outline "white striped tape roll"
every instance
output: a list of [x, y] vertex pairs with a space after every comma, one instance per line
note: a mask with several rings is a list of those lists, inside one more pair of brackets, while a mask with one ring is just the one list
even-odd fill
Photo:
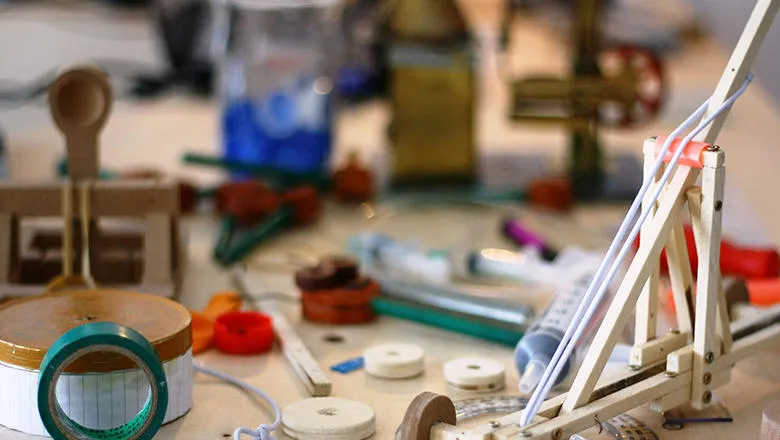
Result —
[[[37, 394], [40, 368], [44, 356], [55, 341], [69, 330], [89, 322], [111, 322], [134, 329], [151, 343], [162, 362], [167, 381], [169, 400], [163, 424], [187, 414], [192, 405], [193, 363], [190, 313], [186, 308], [170, 300], [152, 295], [130, 292], [103, 290], [85, 290], [45, 294], [0, 304], [0, 425], [29, 434], [45, 436], [47, 432], [38, 412]], [[146, 374], [128, 358], [109, 352], [97, 350], [73, 360], [58, 380], [55, 392], [60, 406], [71, 419], [86, 428], [105, 430], [121, 426], [137, 415], [145, 405], [150, 388]]]
[[[69, 417], [83, 426], [94, 429], [109, 429], [125, 424], [138, 414], [146, 402], [149, 391], [149, 385], [145, 375], [140, 369], [107, 373], [63, 374], [58, 381], [56, 392], [59, 403]], [[32, 435], [49, 436], [38, 413], [37, 394], [39, 372], [35, 370], [26, 370], [0, 363], [0, 425]], [[192, 406], [193, 366], [192, 352], [188, 351], [185, 355], [163, 364], [169, 391], [169, 401], [164, 424], [175, 420], [187, 413]]]

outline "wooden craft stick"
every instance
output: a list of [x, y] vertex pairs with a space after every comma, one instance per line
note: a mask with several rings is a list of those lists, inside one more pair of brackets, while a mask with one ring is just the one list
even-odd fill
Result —
[[[295, 331], [285, 315], [280, 311], [272, 301], [263, 301], [261, 308], [263, 312], [271, 316], [276, 334], [282, 346], [283, 354], [292, 368], [309, 391], [312, 396], [317, 397], [330, 396], [332, 385], [327, 375], [322, 369], [308, 348]], [[238, 269], [233, 272], [233, 281], [240, 293], [245, 297], [250, 296], [250, 290], [242, 271]]]

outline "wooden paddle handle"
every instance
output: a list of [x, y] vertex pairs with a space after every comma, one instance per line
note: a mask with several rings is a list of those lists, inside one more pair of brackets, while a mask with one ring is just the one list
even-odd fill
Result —
[[66, 140], [68, 171], [72, 180], [95, 179], [99, 176], [98, 136], [110, 113], [113, 98], [109, 81], [105, 73], [94, 67], [79, 67], [63, 72], [52, 85], [49, 91], [50, 112], [56, 124], [62, 132]]

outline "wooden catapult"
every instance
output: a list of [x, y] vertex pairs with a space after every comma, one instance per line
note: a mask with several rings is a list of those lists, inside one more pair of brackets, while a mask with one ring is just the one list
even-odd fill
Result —
[[[713, 144], [728, 114], [728, 108], [686, 147], [677, 166], [656, 203], [652, 203], [652, 197], [644, 197], [642, 209], [651, 211], [641, 230], [641, 242], [569, 391], [545, 401], [531, 424], [521, 424], [523, 411], [509, 414], [477, 427], [465, 430], [457, 427], [453, 402], [447, 397], [425, 392], [415, 398], [396, 434], [396, 440], [511, 440], [540, 439], [561, 440], [646, 403], [659, 413], [688, 403], [695, 408], [704, 408], [712, 402], [714, 389], [729, 382], [731, 370], [735, 363], [780, 342], [780, 307], [772, 308], [756, 319], [730, 323], [719, 268], [724, 175], [724, 152]], [[780, 6], [780, 0], [759, 0], [709, 104], [705, 117], [713, 114], [743, 83]], [[657, 306], [660, 254], [666, 248], [678, 324], [678, 329], [664, 335], [657, 334]], [[600, 377], [621, 332], [635, 310], [636, 314], [635, 342], [625, 373], [599, 381]], [[699, 261], [695, 300], [692, 294], [694, 286], [681, 220], [686, 203], [694, 230]], [[645, 173], [653, 173], [660, 139], [645, 141]], [[658, 182], [662, 170], [653, 179]], [[678, 140], [671, 148], [680, 147]]]
[[[99, 180], [98, 137], [108, 118], [112, 103], [112, 93], [109, 81], [104, 73], [92, 67], [81, 67], [63, 72], [50, 88], [49, 98], [52, 117], [66, 139], [68, 179], [59, 182], [0, 181], [0, 298], [39, 294], [46, 290], [47, 283], [61, 274], [68, 276], [90, 270], [95, 282], [102, 286], [157, 294], [169, 297], [175, 296], [179, 285], [183, 262], [180, 254], [183, 240], [179, 237], [178, 217], [179, 205], [178, 186], [173, 182], [157, 180]], [[85, 269], [84, 254], [90, 257]]]

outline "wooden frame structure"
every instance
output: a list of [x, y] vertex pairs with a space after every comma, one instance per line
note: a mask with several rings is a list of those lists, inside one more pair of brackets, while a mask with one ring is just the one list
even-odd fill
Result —
[[[178, 188], [175, 182], [144, 180], [99, 181], [98, 136], [110, 113], [112, 94], [109, 82], [104, 73], [92, 67], [82, 67], [63, 72], [50, 88], [49, 98], [53, 119], [65, 136], [69, 177], [68, 182], [27, 183], [16, 181], [0, 181], [0, 296], [22, 296], [43, 293], [51, 277], [50, 270], [58, 271], [66, 255], [72, 255], [76, 271], [80, 269], [79, 256], [84, 250], [78, 241], [63, 233], [64, 212], [74, 213], [73, 220], [79, 219], [78, 209], [72, 207], [82, 205], [84, 192], [74, 191], [88, 184], [89, 238], [88, 248], [96, 281], [104, 287], [136, 290], [171, 297], [177, 292], [183, 263], [178, 224], [179, 201]], [[32, 282], [21, 280], [26, 262], [22, 245], [22, 219], [34, 218], [59, 217], [56, 228], [42, 233], [63, 249], [62, 256], [49, 262], [33, 265], [32, 273], [40, 278]], [[132, 219], [141, 225], [134, 228], [105, 228], [98, 220], [106, 217]], [[112, 251], [126, 251], [120, 258], [108, 258]], [[137, 271], [129, 269], [136, 261], [140, 267]], [[64, 196], [66, 185], [75, 190]], [[70, 228], [77, 237], [80, 233], [79, 228]], [[133, 252], [141, 257], [129, 257]], [[130, 272], [140, 272], [133, 277]]]
[[[568, 393], [545, 401], [534, 421], [525, 427], [520, 424], [523, 412], [510, 414], [467, 431], [453, 425], [454, 411], [447, 411], [441, 397], [418, 396], [409, 408], [395, 440], [510, 440], [541, 439], [562, 440], [605, 420], [647, 403], [660, 412], [688, 403], [697, 408], [706, 407], [712, 401], [712, 390], [729, 382], [731, 368], [738, 361], [774, 344], [780, 344], [780, 307], [767, 311], [765, 316], [753, 321], [730, 324], [720, 274], [720, 248], [724, 177], [724, 151], [713, 145], [728, 113], [726, 109], [689, 145], [654, 206], [645, 198], [642, 209], [652, 211], [643, 226], [640, 245], [630, 265]], [[742, 84], [780, 6], [780, 0], [759, 0], [709, 104], [705, 117], [712, 115]], [[667, 254], [679, 328], [666, 335], [656, 335], [656, 322], [659, 258], [665, 246]], [[636, 306], [636, 338], [626, 372], [603, 383], [599, 379], [621, 331], [628, 323]], [[693, 281], [680, 217], [686, 204], [690, 213], [699, 259], [695, 303], [692, 297]], [[645, 172], [653, 172], [658, 139], [645, 142]]]

